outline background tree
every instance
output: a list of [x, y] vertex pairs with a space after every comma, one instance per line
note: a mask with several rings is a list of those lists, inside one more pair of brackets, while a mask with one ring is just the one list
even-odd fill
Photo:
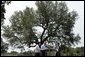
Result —
[[[1, 27], [4, 23], [4, 19], [5, 19], [4, 15], [6, 12], [5, 8], [5, 4], [10, 5], [8, 4], [12, 1], [1, 1]], [[7, 44], [3, 42], [2, 37], [1, 40], [1, 52], [3, 52], [3, 50], [6, 51], [7, 47]], [[2, 32], [2, 27], [1, 30]], [[6, 46], [6, 49], [5, 48]]]

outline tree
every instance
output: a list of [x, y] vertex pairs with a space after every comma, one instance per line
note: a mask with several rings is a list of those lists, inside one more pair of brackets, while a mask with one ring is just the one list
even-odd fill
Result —
[[[4, 16], [5, 12], [6, 14], [5, 10], [6, 12], [5, 8], [5, 4], [10, 5], [8, 4], [12, 1], [1, 1], [1, 27], [3, 25], [5, 17]], [[6, 51], [7, 47], [8, 44], [5, 44], [2, 39], [1, 37], [1, 52]], [[2, 30], [2, 29], [1, 28], [1, 30]], [[5, 48], [6, 48], [6, 49], [5, 50]]]
[[52, 40], [54, 40], [58, 42], [59, 44], [59, 49], [58, 53], [60, 54], [60, 52], [64, 49], [66, 48], [64, 47], [68, 47], [78, 42], [79, 42], [80, 38], [79, 35], [75, 36], [74, 37], [73, 29], [75, 22], [77, 19], [78, 15], [76, 11], [69, 12], [68, 8], [65, 2], [57, 2], [57, 0], [54, 4], [52, 1], [37, 1], [36, 4], [38, 8], [38, 9], [34, 11], [32, 8], [30, 8], [26, 7], [26, 9], [22, 11], [15, 12], [14, 15], [12, 15], [10, 19], [11, 25], [8, 30], [10, 33], [10, 34], [5, 31], [5, 34], [10, 35], [5, 37], [7, 37], [11, 39], [12, 39], [12, 40], [9, 40], [12, 41], [13, 40], [14, 41], [14, 42], [10, 42], [14, 44], [18, 43], [16, 41], [20, 41], [18, 42], [22, 44], [20, 45], [24, 44], [28, 44], [30, 47], [30, 43], [32, 43], [32, 40], [37, 40], [38, 38], [33, 31], [34, 31], [33, 28], [35, 26], [39, 26], [43, 28], [43, 31], [40, 36], [41, 41], [41, 45], [45, 42], [43, 41], [49, 40], [47, 41]]
[[[54, 4], [52, 1], [37, 1], [36, 4], [38, 8], [36, 12], [37, 13], [37, 17], [36, 17], [38, 20], [37, 26], [39, 26], [43, 28], [43, 31], [40, 38], [41, 38], [41, 44], [46, 40], [50, 39], [54, 39], [57, 38], [57, 42], [58, 40], [60, 47], [59, 45], [60, 49], [59, 47], [59, 52], [63, 49], [65, 49], [61, 47], [63, 46], [70, 46], [74, 44], [74, 42], [76, 42], [76, 40], [73, 39], [79, 39], [77, 40], [77, 43], [80, 39], [80, 37], [78, 38], [75, 37], [77, 36], [74, 36], [73, 29], [75, 22], [78, 16], [78, 13], [77, 15], [76, 11], [69, 12], [68, 9], [68, 8], [65, 2], [57, 2], [57, 0]], [[48, 35], [44, 37], [43, 38], [44, 35]]]

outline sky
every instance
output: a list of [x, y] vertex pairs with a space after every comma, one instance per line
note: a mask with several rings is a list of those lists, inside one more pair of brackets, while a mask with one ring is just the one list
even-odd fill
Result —
[[[76, 10], [79, 16], [79, 18], [80, 19], [76, 20], [76, 22], [74, 26], [73, 31], [75, 34], [75, 35], [79, 34], [81, 38], [80, 42], [82, 42], [77, 45], [78, 46], [84, 46], [84, 1], [65, 1], [69, 9], [69, 11], [75, 10], [75, 12]], [[35, 1], [12, 1], [11, 4], [7, 5], [6, 5], [5, 9], [6, 7], [5, 19], [6, 17], [5, 24], [6, 25], [10, 25], [9, 18], [10, 18], [13, 13], [14, 15], [15, 10], [16, 11], [22, 10], [21, 11], [25, 9], [27, 7], [31, 7], [29, 8], [33, 7], [36, 11], [37, 8], [35, 4]], [[41, 31], [41, 28], [38, 28], [38, 31]]]

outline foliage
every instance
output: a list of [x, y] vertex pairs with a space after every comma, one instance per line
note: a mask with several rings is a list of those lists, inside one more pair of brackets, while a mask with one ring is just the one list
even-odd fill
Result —
[[[1, 1], [1, 27], [3, 25], [5, 17], [4, 16], [5, 12], [6, 14], [5, 4], [10, 5], [8, 4], [12, 1]], [[8, 44], [4, 43], [1, 37], [1, 52], [3, 53], [7, 51], [5, 50], [9, 48], [8, 47], [7, 48]], [[1, 30], [2, 30], [2, 29], [1, 28]]]
[[4, 15], [6, 11], [5, 6], [6, 3], [8, 6], [11, 1], [1, 1], [1, 26], [4, 22], [4, 18], [5, 19]]
[[84, 47], [75, 47], [77, 48], [68, 47], [68, 49], [64, 49], [62, 52], [62, 56], [84, 56]]
[[1, 53], [6, 53], [6, 52], [8, 48], [8, 44], [3, 42], [1, 37]]
[[38, 8], [37, 10], [33, 10], [33, 8], [26, 7], [26, 9], [22, 11], [17, 11], [12, 15], [10, 19], [11, 25], [12, 26], [3, 26], [4, 30], [4, 34], [3, 35], [7, 38], [9, 39], [11, 45], [16, 46], [22, 48], [26, 45], [30, 46], [30, 44], [31, 44], [33, 40], [37, 40], [38, 39], [38, 35], [37, 37], [36, 33], [34, 33], [33, 27], [35, 26], [39, 26], [43, 28], [43, 31], [40, 36], [41, 42], [42, 45], [44, 42], [45, 41], [54, 40], [59, 43], [59, 54], [61, 54], [63, 50], [72, 45], [74, 45], [79, 42], [80, 38], [80, 36], [79, 35], [75, 36], [74, 37], [73, 29], [76, 19], [77, 21], [78, 15], [76, 11], [69, 12], [68, 8], [65, 2], [57, 2], [57, 0], [54, 4], [52, 1], [37, 1], [36, 4]]

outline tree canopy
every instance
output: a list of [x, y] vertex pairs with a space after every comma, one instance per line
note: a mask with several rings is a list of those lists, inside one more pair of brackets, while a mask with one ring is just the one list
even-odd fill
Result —
[[[38, 24], [36, 24], [44, 29], [42, 34], [41, 35], [41, 42], [48, 39], [49, 37], [49, 39], [52, 38], [58, 38], [57, 41], [59, 41], [61, 45], [62, 44], [69, 45], [74, 44], [75, 41], [73, 40], [77, 37], [74, 36], [73, 29], [74, 25], [78, 15], [76, 12], [76, 11], [69, 12], [68, 9], [68, 8], [65, 2], [57, 2], [57, 1], [54, 3], [50, 1], [40, 1], [36, 2], [36, 4], [38, 8], [36, 11], [37, 15], [37, 17], [36, 17], [38, 21]], [[44, 36], [43, 38], [44, 34], [48, 35], [45, 37]]]
[[67, 46], [72, 46], [74, 44], [79, 42], [80, 38], [79, 34], [76, 36], [74, 36], [73, 29], [75, 22], [78, 18], [78, 15], [76, 11], [69, 12], [69, 10], [65, 2], [57, 2], [57, 0], [54, 4], [52, 1], [38, 1], [36, 2], [37, 10], [33, 10], [33, 8], [26, 7], [26, 9], [22, 11], [17, 11], [12, 15], [10, 19], [11, 25], [12, 26], [3, 26], [4, 34], [2, 35], [9, 39], [10, 43], [15, 46], [18, 45], [19, 48], [19, 44], [20, 42], [20, 46], [24, 46], [24, 44], [30, 46], [30, 45], [34, 40], [38, 40], [38, 36], [37, 36], [35, 32], [34, 34], [35, 29], [33, 29], [34, 26], [38, 26], [43, 28], [43, 31], [40, 36], [41, 42], [42, 45], [44, 41], [54, 40], [58, 42], [60, 46], [59, 45], [60, 49], [59, 52], [63, 49], [65, 48], [61, 48], [64, 46], [69, 47]]

